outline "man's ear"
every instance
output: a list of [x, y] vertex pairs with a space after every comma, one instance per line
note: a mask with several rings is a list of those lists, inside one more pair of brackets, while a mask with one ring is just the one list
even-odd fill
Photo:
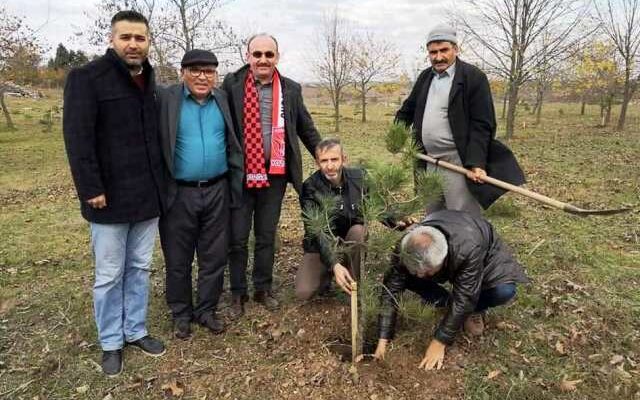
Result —
[[343, 164], [348, 164], [348, 158], [346, 154], [343, 154], [342, 158]]

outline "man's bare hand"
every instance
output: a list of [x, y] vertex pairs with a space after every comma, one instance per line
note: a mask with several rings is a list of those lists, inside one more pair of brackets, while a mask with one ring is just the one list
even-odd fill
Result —
[[434, 369], [441, 369], [443, 365], [444, 358], [446, 345], [436, 339], [433, 339], [428, 346], [423, 359], [420, 363], [419, 366], [420, 369], [430, 370]]
[[418, 221], [412, 217], [408, 216], [401, 219], [401, 220], [397, 222], [395, 228], [400, 231], [403, 231], [408, 228], [412, 225], [417, 223]]
[[342, 290], [346, 292], [347, 294], [351, 294], [352, 289], [351, 284], [355, 282], [349, 272], [348, 269], [339, 263], [334, 265], [333, 270], [336, 283], [340, 286]]
[[87, 200], [87, 204], [88, 203], [90, 207], [97, 209], [101, 209], [107, 206], [106, 198], [107, 197], [103, 194], [100, 195], [95, 197]]
[[476, 183], [483, 183], [482, 177], [483, 178], [487, 177], [486, 171], [484, 169], [477, 167], [473, 167], [467, 174], [467, 178], [471, 180]]
[[379, 339], [374, 355], [373, 354], [374, 359], [379, 360], [379, 361], [384, 360], [385, 355], [386, 351], [386, 347], [388, 343], [388, 339]]

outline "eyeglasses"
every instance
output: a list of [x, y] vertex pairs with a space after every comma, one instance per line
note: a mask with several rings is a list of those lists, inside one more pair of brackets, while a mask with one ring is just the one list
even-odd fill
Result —
[[212, 68], [189, 68], [188, 70], [190, 75], [195, 78], [199, 78], [202, 73], [205, 77], [210, 79], [214, 77], [216, 73], [216, 69]]
[[263, 51], [254, 51], [251, 53], [254, 58], [259, 59], [264, 55], [267, 59], [271, 59], [275, 57], [275, 52], [271, 51], [261, 52]]

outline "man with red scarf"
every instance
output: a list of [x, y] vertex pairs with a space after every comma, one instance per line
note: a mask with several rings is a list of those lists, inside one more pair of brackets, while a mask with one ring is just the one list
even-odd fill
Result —
[[245, 178], [241, 183], [238, 179], [230, 184], [241, 185], [243, 195], [239, 205], [231, 210], [231, 242], [229, 258], [230, 282], [232, 297], [231, 318], [236, 319], [244, 314], [244, 303], [248, 300], [246, 272], [248, 261], [248, 238], [253, 224], [255, 243], [253, 272], [254, 300], [272, 312], [278, 308], [279, 304], [272, 291], [272, 281], [275, 235], [287, 182], [291, 182], [299, 194], [302, 184], [302, 158], [298, 137], [312, 156], [320, 137], [304, 104], [299, 84], [280, 75], [276, 67], [279, 60], [278, 43], [273, 36], [263, 33], [252, 36], [248, 41], [246, 58], [249, 63], [237, 71], [226, 76], [222, 87], [227, 93], [239, 140], [243, 147]]

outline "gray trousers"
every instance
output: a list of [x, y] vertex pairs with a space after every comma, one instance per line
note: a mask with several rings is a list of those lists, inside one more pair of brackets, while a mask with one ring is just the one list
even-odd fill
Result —
[[[324, 288], [328, 287], [333, 277], [332, 266], [328, 266], [322, 263], [319, 253], [307, 253], [305, 252], [303, 256], [303, 264], [299, 268], [295, 277], [295, 289], [296, 297], [301, 300], [307, 300], [311, 298]], [[359, 280], [361, 255], [366, 234], [365, 229], [363, 225], [353, 225], [346, 234], [344, 240], [348, 242], [355, 242], [351, 247], [347, 257], [344, 261], [344, 266], [348, 268], [354, 280]]]
[[[161, 217], [159, 226], [161, 243], [166, 265], [166, 300], [174, 319], [198, 320], [204, 315], [215, 311], [223, 288], [224, 270], [226, 266], [229, 243], [229, 194], [228, 181], [223, 179], [213, 185], [205, 188], [179, 186], [174, 203], [165, 215]], [[196, 301], [194, 306], [192, 299], [192, 265], [195, 254], [197, 254], [198, 268]]]
[[[443, 209], [465, 211], [476, 216], [481, 216], [482, 210], [480, 205], [468, 189], [466, 176], [432, 164], [427, 164], [427, 171], [436, 171], [444, 176], [445, 182], [443, 196], [439, 199], [427, 205], [426, 210], [427, 214]], [[456, 150], [446, 153], [437, 157], [439, 159], [457, 165], [461, 166], [462, 162]]]

